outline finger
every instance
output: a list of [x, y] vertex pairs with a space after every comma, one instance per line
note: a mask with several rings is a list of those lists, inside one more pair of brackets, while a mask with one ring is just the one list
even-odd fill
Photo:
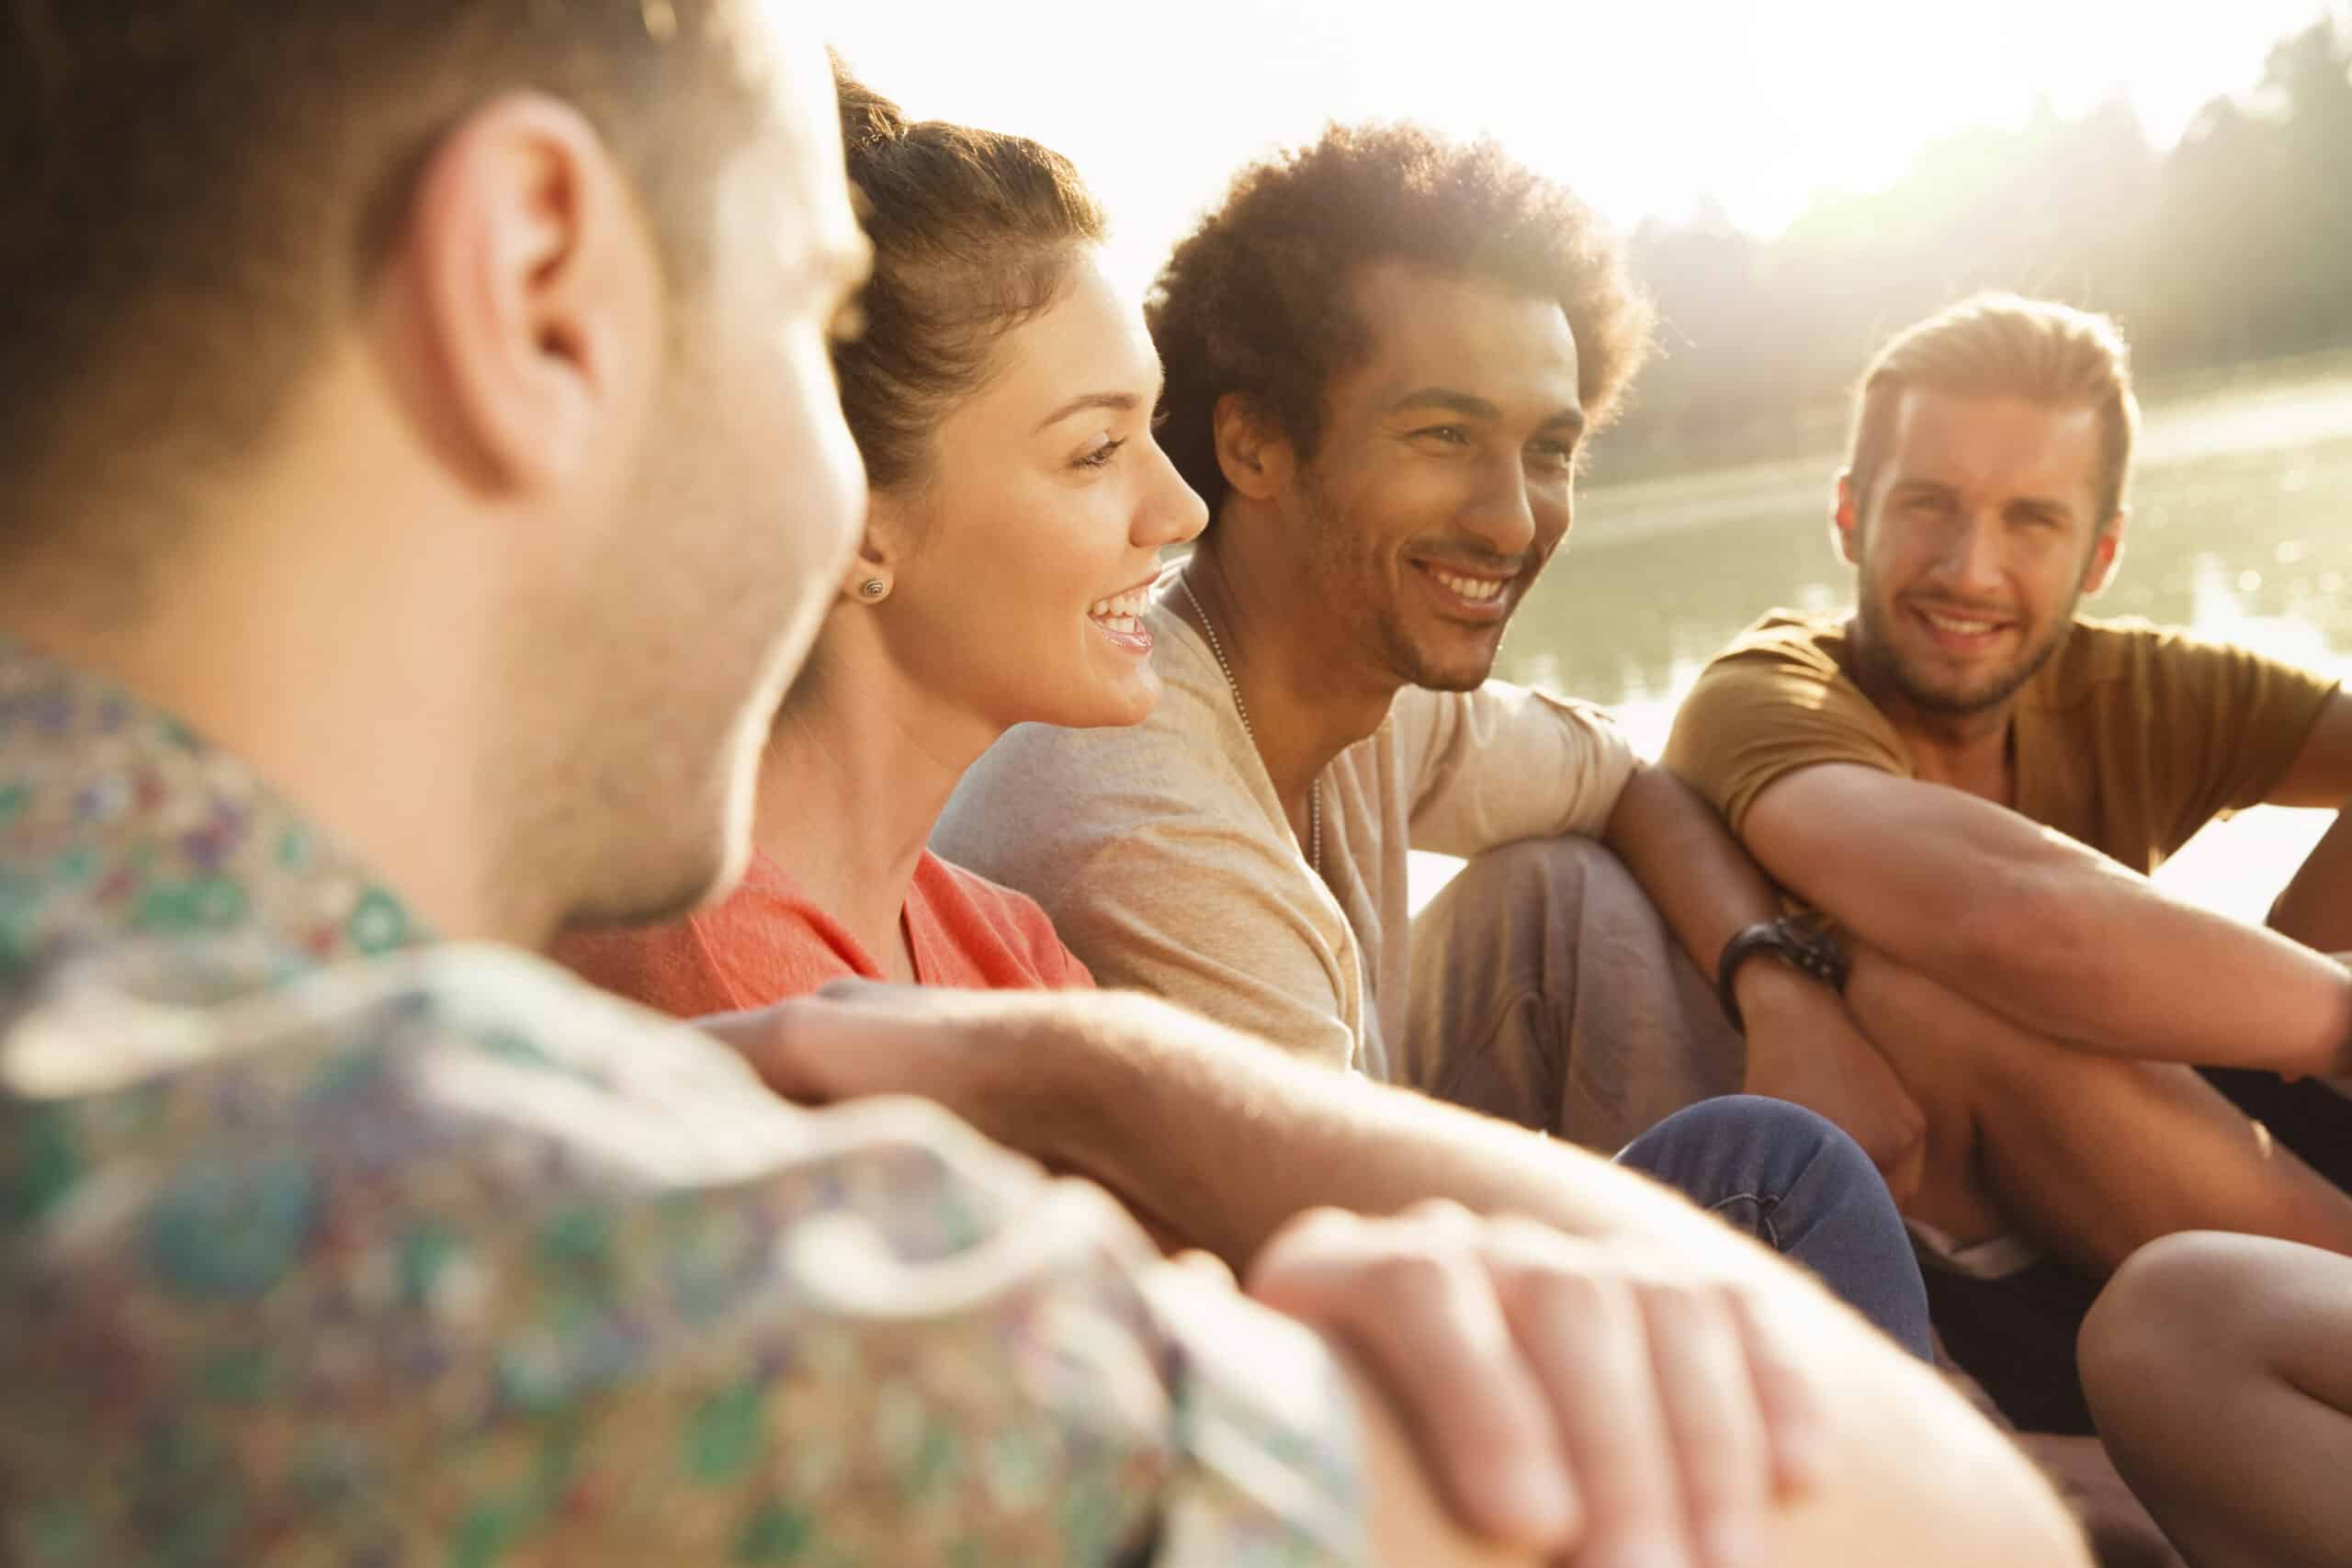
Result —
[[872, 1058], [888, 1032], [888, 1021], [852, 1002], [820, 995], [795, 998], [754, 1013], [732, 1015], [726, 1035], [771, 1089], [786, 1099], [804, 1103], [822, 1103], [854, 1096], [860, 1091], [852, 1073], [843, 1069]]
[[1526, 1548], [1551, 1551], [1566, 1544], [1575, 1519], [1573, 1493], [1541, 1386], [1515, 1347], [1482, 1264], [1430, 1229], [1401, 1220], [1372, 1222], [1327, 1212], [1306, 1222], [1270, 1247], [1250, 1271], [1250, 1293], [1266, 1304], [1317, 1325], [1352, 1349], [1395, 1401], [1423, 1460], [1460, 1520], [1480, 1535]]
[[1724, 1290], [1667, 1285], [1639, 1288], [1651, 1358], [1690, 1536], [1705, 1568], [1748, 1568], [1763, 1560], [1765, 1515], [1774, 1483], [1765, 1426], [1747, 1366], [1744, 1336]]
[[1204, 1282], [1231, 1292], [1238, 1289], [1234, 1274], [1225, 1261], [1212, 1253], [1195, 1248], [1187, 1248], [1171, 1254], [1169, 1260], [1173, 1266], [1182, 1269]]
[[1792, 1351], [1792, 1337], [1778, 1331], [1758, 1303], [1744, 1292], [1734, 1292], [1726, 1303], [1741, 1337], [1749, 1379], [1771, 1457], [1777, 1492], [1787, 1499], [1816, 1487], [1827, 1472], [1830, 1440], [1826, 1408], [1814, 1383]]
[[1543, 1388], [1574, 1480], [1578, 1516], [1575, 1529], [1577, 1568], [1679, 1568], [1690, 1562], [1679, 1498], [1670, 1472], [1666, 1425], [1660, 1413], [1642, 1314], [1628, 1286], [1607, 1275], [1545, 1269], [1512, 1269], [1503, 1295], [1509, 1325]]
[[1895, 1162], [1894, 1168], [1883, 1173], [1890, 1192], [1899, 1210], [1911, 1202], [1917, 1196], [1923, 1182], [1928, 1152], [1927, 1139], [1923, 1136], [1913, 1141], [1903, 1156]]

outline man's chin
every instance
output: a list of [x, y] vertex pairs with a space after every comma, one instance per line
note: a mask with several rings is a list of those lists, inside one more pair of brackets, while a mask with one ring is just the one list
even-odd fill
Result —
[[1954, 718], [1970, 717], [2000, 706], [2018, 692], [2030, 677], [2032, 670], [2011, 668], [1993, 676], [1962, 686], [1924, 680], [1913, 670], [1899, 671], [1899, 686], [1913, 706], [1922, 712]]
[[[600, 929], [657, 925], [675, 920], [725, 900], [740, 884], [752, 858], [749, 832], [714, 833], [707, 843], [679, 847], [657, 871], [651, 866], [631, 867], [626, 884], [588, 889], [566, 914], [566, 928]], [[607, 863], [605, 868], [608, 873], [621, 869]]]
[[1423, 660], [1417, 669], [1411, 683], [1427, 690], [1450, 693], [1466, 693], [1477, 690], [1492, 676], [1494, 660], [1490, 658], [1475, 662]]

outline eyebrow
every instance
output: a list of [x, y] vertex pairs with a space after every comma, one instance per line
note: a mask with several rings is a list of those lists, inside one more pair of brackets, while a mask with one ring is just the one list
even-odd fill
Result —
[[[1451, 412], [1468, 418], [1492, 422], [1501, 420], [1501, 411], [1490, 400], [1467, 393], [1439, 387], [1425, 387], [1405, 395], [1390, 405], [1391, 413], [1422, 411]], [[1538, 426], [1544, 432], [1581, 432], [1588, 422], [1582, 409], [1571, 405], [1557, 411]]]
[[[1906, 494], [1947, 498], [1957, 497], [1960, 487], [1947, 481], [1925, 477], [1912, 477], [1896, 479], [1887, 491], [1889, 498]], [[2010, 497], [2005, 503], [2004, 510], [2022, 508], [2070, 516], [2074, 508], [2064, 498], [2026, 494]]]
[[1080, 412], [1099, 409], [1123, 412], [1132, 412], [1142, 404], [1143, 400], [1130, 392], [1095, 392], [1080, 397], [1057, 409], [1038, 423], [1036, 432], [1043, 432], [1053, 425]]

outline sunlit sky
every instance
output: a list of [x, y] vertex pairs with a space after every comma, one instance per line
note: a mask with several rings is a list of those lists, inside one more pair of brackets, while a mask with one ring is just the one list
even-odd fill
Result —
[[1491, 132], [1521, 159], [1568, 182], [1618, 222], [1685, 215], [1711, 197], [1738, 224], [1767, 235], [1785, 226], [1819, 187], [1869, 191], [1891, 181], [1925, 141], [1974, 123], [2021, 123], [2038, 96], [2072, 117], [2120, 92], [2159, 146], [2168, 146], [2208, 98], [2253, 85], [2273, 41], [2317, 18], [2332, 0], [2235, 0], [2168, 6], [2142, 0], [1120, 0], [1092, 6], [1025, 0], [849, 0], [827, 32], [862, 76], [911, 112], [1029, 134], [1073, 158], [1114, 218], [1113, 269], [1137, 285], [1239, 164], [1272, 148], [1311, 139], [1327, 118], [1412, 118], [1462, 137]]

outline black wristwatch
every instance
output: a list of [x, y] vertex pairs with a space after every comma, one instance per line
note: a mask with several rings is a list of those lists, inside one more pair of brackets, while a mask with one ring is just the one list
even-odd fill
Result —
[[1736, 934], [1726, 944], [1719, 959], [1716, 975], [1716, 989], [1721, 1008], [1736, 1030], [1745, 1035], [1745, 1024], [1734, 986], [1741, 964], [1758, 953], [1768, 953], [1841, 994], [1848, 976], [1849, 962], [1833, 929], [1821, 917], [1787, 916], [1748, 926]]

